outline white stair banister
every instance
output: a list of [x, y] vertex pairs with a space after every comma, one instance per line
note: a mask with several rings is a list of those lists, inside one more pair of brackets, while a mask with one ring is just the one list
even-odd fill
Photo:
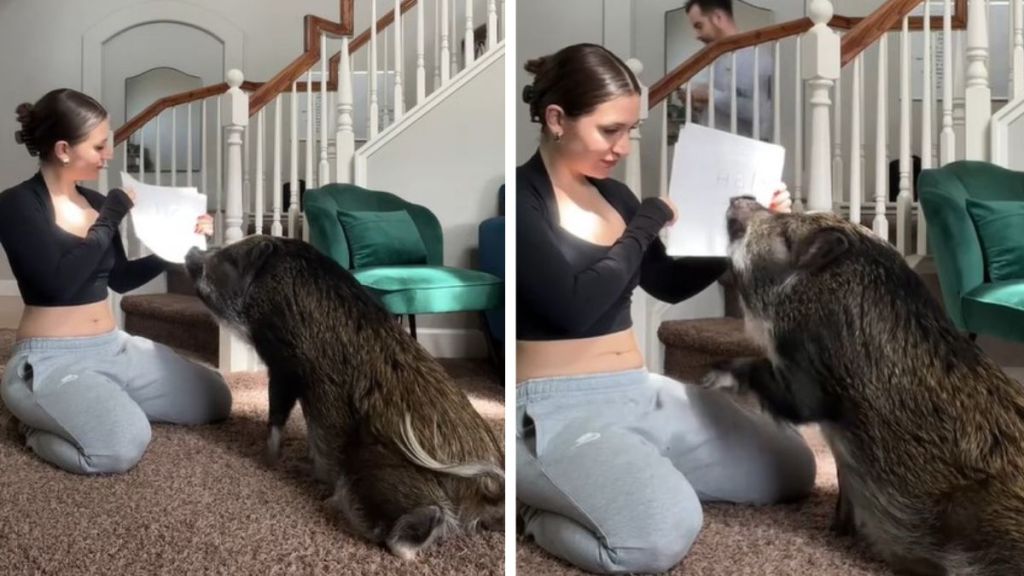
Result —
[[283, 233], [283, 227], [281, 222], [282, 202], [282, 160], [281, 155], [282, 133], [283, 95], [279, 94], [275, 100], [274, 129], [273, 170], [272, 184], [273, 214], [271, 228], [271, 236], [280, 237]]
[[486, 30], [487, 40], [487, 50], [489, 51], [496, 47], [497, 43], [497, 9], [495, 0], [487, 0], [487, 15], [488, 13]]
[[338, 81], [336, 146], [337, 150], [337, 181], [343, 183], [352, 183], [352, 164], [355, 151], [355, 145], [353, 111], [353, 87], [352, 82], [351, 59], [349, 52], [349, 37], [341, 37], [341, 57]]
[[953, 41], [952, 18], [953, 5], [952, 0], [944, 0], [943, 31], [943, 73], [942, 77], [943, 91], [943, 105], [942, 128], [940, 149], [941, 165], [945, 165], [954, 161], [956, 157], [956, 137], [953, 127], [953, 95], [954, 73], [952, 57], [953, 49]]
[[424, 14], [426, 10], [426, 0], [421, 0], [416, 8], [417, 27], [416, 34], [417, 51], [416, 56], [416, 96], [415, 105], [419, 105], [424, 101], [426, 93], [425, 45], [424, 32]]
[[369, 71], [369, 88], [370, 92], [369, 99], [369, 138], [374, 138], [377, 134], [379, 130], [378, 76], [377, 73], [378, 68], [377, 51], [377, 23], [376, 0], [370, 2], [371, 6], [371, 33], [368, 57], [370, 61], [368, 69]]
[[911, 146], [910, 66], [909, 27], [909, 17], [904, 17], [900, 37], [900, 111], [899, 118], [900, 126], [899, 183], [899, 191], [897, 197], [897, 204], [896, 247], [900, 254], [907, 255], [910, 250], [910, 212], [913, 199], [911, 192], [912, 181], [911, 176], [912, 169]]
[[224, 204], [223, 198], [225, 193], [226, 181], [223, 175], [223, 128], [222, 117], [223, 97], [217, 97], [215, 147], [215, 153], [216, 185], [216, 214], [215, 239], [218, 244], [224, 244], [226, 225], [223, 208]]
[[401, 0], [395, 0], [394, 17], [393, 28], [394, 26], [394, 78], [393, 93], [394, 121], [397, 122], [401, 119], [404, 113], [403, 70], [402, 64], [404, 56], [402, 39], [401, 4]]
[[889, 226], [886, 214], [888, 185], [887, 132], [888, 128], [887, 117], [888, 111], [887, 94], [888, 72], [888, 35], [883, 33], [878, 43], [876, 132], [875, 155], [875, 214], [872, 225], [873, 232], [883, 240], [888, 240], [888, 230]]
[[756, 140], [760, 140], [760, 111], [761, 101], [759, 76], [760, 64], [760, 45], [753, 46], [754, 58], [753, 72], [754, 76], [753, 103], [752, 137]]
[[[307, 189], [315, 188], [313, 156], [314, 152], [315, 131], [313, 119], [315, 114], [312, 95], [312, 84], [313, 74], [311, 69], [306, 76], [306, 130], [305, 169], [305, 184]], [[293, 191], [293, 198], [300, 200], [297, 205], [297, 214], [301, 214], [301, 199], [298, 199], [297, 191]]]
[[[921, 170], [930, 170], [933, 166], [932, 141], [933, 120], [932, 97], [932, 78], [933, 56], [931, 46], [931, 2], [927, 0], [924, 4], [923, 51], [923, 84], [921, 140]], [[917, 202], [917, 255], [923, 257], [926, 253], [927, 234], [924, 211]]]
[[330, 167], [328, 159], [328, 113], [329, 107], [327, 87], [328, 83], [328, 62], [327, 39], [326, 34], [321, 34], [321, 45], [320, 102], [320, 143], [318, 174], [318, 182], [322, 185], [330, 181]]
[[177, 152], [176, 138], [177, 134], [176, 127], [176, 107], [172, 106], [170, 110], [171, 112], [171, 129], [172, 133], [171, 140], [171, 145], [172, 149], [171, 156], [171, 186], [176, 186], [177, 166], [176, 160], [177, 158], [176, 152]]
[[138, 144], [138, 179], [140, 182], [144, 182], [144, 142], [145, 130], [148, 123], [142, 126], [139, 131]]
[[207, 99], [203, 99], [201, 107], [201, 123], [200, 140], [201, 144], [200, 149], [200, 182], [204, 189], [200, 191], [206, 195], [209, 199], [208, 176], [208, 165], [207, 154], [208, 148], [207, 141]]
[[991, 92], [988, 73], [988, 53], [989, 49], [988, 26], [988, 8], [986, 0], [969, 0], [968, 8], [967, 41], [966, 55], [967, 61], [965, 104], [966, 108], [965, 157], [969, 160], [988, 160], [989, 125], [992, 113], [991, 108]]
[[288, 238], [296, 238], [296, 229], [299, 210], [299, 194], [300, 190], [298, 153], [299, 149], [298, 126], [298, 98], [297, 83], [293, 81], [291, 97], [291, 133], [290, 156], [290, 196], [288, 210]]
[[773, 111], [773, 129], [772, 142], [777, 145], [781, 144], [781, 102], [782, 98], [780, 97], [781, 89], [781, 45], [779, 41], [775, 41], [773, 49], [774, 64], [773, 77], [772, 99]]
[[1013, 55], [1012, 59], [1013, 79], [1013, 98], [1014, 100], [1024, 97], [1024, 0], [1010, 0], [1013, 17]]
[[810, 161], [808, 179], [807, 209], [814, 211], [830, 211], [832, 207], [831, 176], [830, 100], [828, 92], [840, 74], [840, 37], [827, 25], [833, 15], [833, 6], [829, 0], [812, 0], [808, 6], [809, 16], [815, 25], [806, 33], [807, 41], [804, 47], [806, 65], [803, 70], [803, 77], [810, 87], [811, 123]]
[[241, 228], [242, 220], [242, 135], [248, 123], [249, 113], [249, 96], [239, 88], [244, 80], [243, 72], [233, 68], [227, 75], [227, 82], [230, 88], [222, 97], [226, 111], [223, 127], [226, 134], [227, 154], [225, 186], [226, 198], [226, 243], [230, 244], [242, 239], [243, 233]]
[[465, 7], [465, 29], [464, 52], [464, 62], [463, 67], [466, 68], [473, 63], [475, 55], [475, 45], [473, 21], [473, 0], [466, 0]]
[[440, 44], [440, 77], [442, 85], [447, 84], [451, 74], [449, 36], [449, 21], [448, 17], [449, 5], [449, 0], [436, 0], [440, 5], [440, 25], [441, 29]]
[[803, 146], [804, 130], [803, 126], [804, 110], [803, 98], [804, 92], [804, 82], [802, 76], [803, 65], [802, 60], [802, 36], [798, 35], [795, 40], [796, 44], [795, 56], [796, 84], [794, 91], [795, 124], [794, 137], [794, 150], [793, 163], [794, 167], [793, 184], [793, 212], [804, 212], [803, 193], [803, 170], [804, 150]]
[[265, 138], [266, 136], [264, 115], [265, 107], [257, 113], [256, 152], [256, 179], [254, 209], [255, 234], [263, 234], [264, 192], [264, 183]]
[[[186, 145], [186, 171], [186, 186], [191, 187], [192, 185], [192, 107], [193, 109], [192, 103], [188, 103], [185, 108], [187, 113], [186, 132], [186, 136], [187, 140]], [[157, 175], [157, 183], [159, 183], [159, 175]]]
[[249, 219], [252, 213], [252, 208], [251, 179], [250, 168], [252, 152], [250, 135], [252, 131], [252, 126], [247, 124], [246, 128], [243, 132], [244, 139], [242, 148], [243, 160], [242, 208], [242, 225], [243, 235], [247, 235]]
[[161, 137], [160, 114], [158, 113], [155, 119], [156, 138], [155, 149], [155, 185], [162, 185], [161, 156]]
[[863, 81], [862, 77], [863, 65], [863, 53], [857, 56], [853, 63], [851, 94], [851, 117], [850, 146], [849, 150], [850, 156], [849, 216], [850, 221], [856, 224], [861, 223], [861, 212], [863, 193], [862, 151], [863, 133], [862, 117], [863, 113]]
[[842, 76], [841, 71], [833, 86], [834, 100], [832, 107], [833, 114], [832, 123], [832, 177], [831, 181], [833, 205], [840, 203], [844, 200], [844, 168], [842, 152], [842, 116], [843, 112], [842, 105]]
[[[736, 63], [737, 59], [736, 51], [733, 51], [730, 56], [730, 68], [731, 72], [730, 85], [731, 89], [730, 108], [730, 130], [733, 135], [738, 134], [737, 101], [737, 67]], [[714, 91], [709, 89], [709, 100], [713, 105], [714, 101]], [[755, 77], [755, 86], [758, 80]]]

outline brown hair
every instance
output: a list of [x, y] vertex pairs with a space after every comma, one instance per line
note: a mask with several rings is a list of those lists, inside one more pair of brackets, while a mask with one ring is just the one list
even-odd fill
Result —
[[568, 117], [574, 118], [588, 114], [601, 104], [618, 97], [642, 93], [640, 86], [634, 74], [622, 60], [603, 46], [583, 43], [566, 47], [551, 55], [530, 60], [524, 66], [525, 70], [534, 75], [534, 82], [524, 87], [522, 98], [530, 107], [531, 121], [544, 124], [544, 112], [549, 105], [556, 105], [562, 108]]
[[698, 7], [705, 16], [716, 10], [724, 11], [731, 19], [734, 16], [732, 2], [732, 0], [689, 0], [684, 7], [685, 12], [689, 13], [694, 6]]
[[108, 113], [101, 104], [91, 97], [80, 92], [64, 88], [48, 92], [34, 104], [22, 103], [16, 109], [17, 119], [23, 128], [15, 132], [15, 140], [20, 144], [24, 144], [32, 156], [39, 156], [44, 163], [53, 159], [55, 143], [66, 140], [72, 146], [82, 142], [95, 127], [108, 117]]

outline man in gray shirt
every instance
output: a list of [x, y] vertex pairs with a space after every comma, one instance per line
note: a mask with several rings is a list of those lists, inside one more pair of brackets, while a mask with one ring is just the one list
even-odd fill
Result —
[[[735, 51], [736, 81], [735, 97], [736, 101], [737, 133], [741, 136], [754, 137], [755, 82], [758, 86], [757, 105], [759, 133], [759, 140], [770, 141], [773, 135], [772, 92], [772, 78], [774, 70], [773, 50], [768, 46], [762, 46], [758, 51], [755, 71], [755, 47]], [[699, 40], [706, 44], [740, 33], [734, 20], [731, 0], [689, 0], [685, 5], [686, 12]], [[731, 132], [733, 89], [732, 80], [733, 54], [725, 54], [714, 63], [714, 100], [715, 128]], [[706, 125], [710, 119], [708, 104], [711, 98], [705, 73], [704, 83], [693, 82], [692, 104], [696, 113], [693, 120]], [[681, 87], [677, 94], [682, 102], [686, 102], [685, 89]]]

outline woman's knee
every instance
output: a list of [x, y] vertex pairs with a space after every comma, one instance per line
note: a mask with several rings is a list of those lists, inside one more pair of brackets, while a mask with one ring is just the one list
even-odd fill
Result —
[[205, 384], [203, 388], [207, 397], [207, 408], [208, 412], [206, 422], [216, 422], [224, 420], [228, 418], [230, 414], [233, 401], [232, 395], [224, 377], [220, 372], [204, 368], [205, 376], [203, 379]]
[[765, 480], [763, 493], [757, 498], [758, 503], [765, 504], [790, 501], [805, 498], [811, 493], [816, 479], [816, 459], [813, 452], [797, 429], [787, 425], [781, 426], [771, 439], [770, 449], [766, 455], [770, 458], [765, 463], [765, 469], [761, 475]]
[[638, 529], [631, 541], [612, 548], [609, 553], [615, 558], [616, 572], [627, 572], [656, 573], [669, 571], [683, 560], [698, 537], [703, 525], [703, 515], [700, 503], [695, 493], [690, 489], [687, 493], [679, 493], [674, 500], [663, 503], [647, 512], [648, 518]]

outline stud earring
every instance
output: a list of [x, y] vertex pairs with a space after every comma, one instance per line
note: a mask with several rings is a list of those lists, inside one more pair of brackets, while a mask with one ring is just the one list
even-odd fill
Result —
[[559, 131], [554, 134], [554, 138], [555, 142], [560, 142], [562, 135]]
[[66, 166], [67, 165], [68, 165], [70, 161], [69, 159], [65, 157], [66, 158], [61, 158], [61, 163]]

